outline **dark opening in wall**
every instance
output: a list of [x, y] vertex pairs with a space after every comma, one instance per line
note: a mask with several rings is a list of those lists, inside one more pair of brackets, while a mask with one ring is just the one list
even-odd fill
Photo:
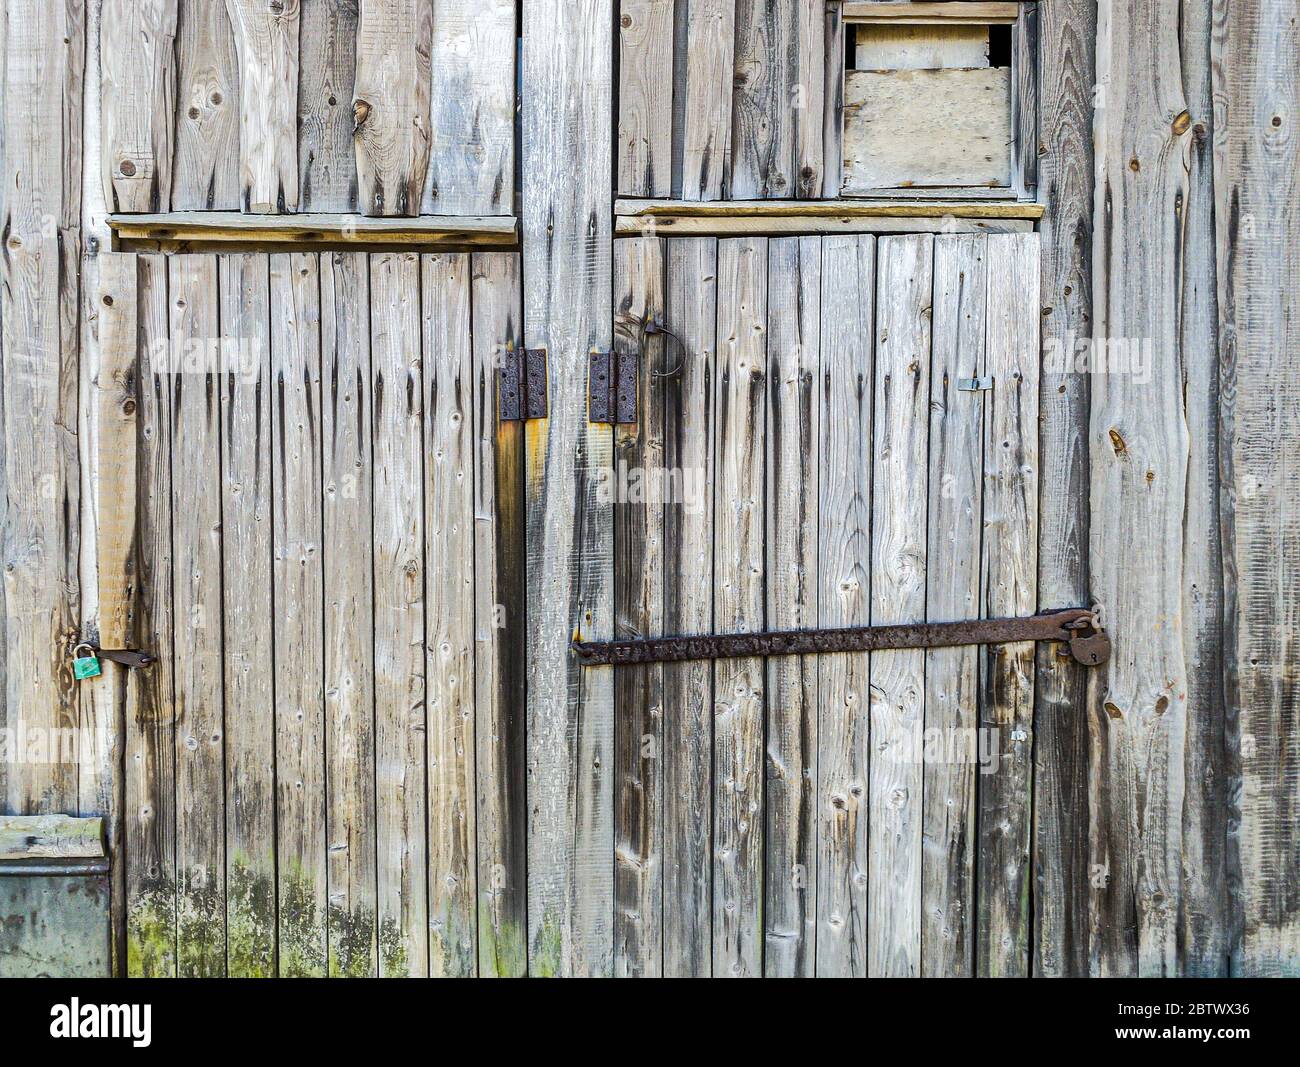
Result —
[[1011, 24], [995, 24], [989, 26], [989, 66], [994, 67], [1011, 67], [1012, 29]]

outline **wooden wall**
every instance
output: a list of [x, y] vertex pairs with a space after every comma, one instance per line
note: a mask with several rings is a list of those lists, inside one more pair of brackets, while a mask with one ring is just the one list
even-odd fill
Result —
[[514, 213], [516, 45], [516, 0], [289, 0], [274, 6], [249, 0], [104, 0], [102, 39], [103, 179], [112, 211], [239, 210], [250, 212], [357, 212], [367, 215], [496, 215]]

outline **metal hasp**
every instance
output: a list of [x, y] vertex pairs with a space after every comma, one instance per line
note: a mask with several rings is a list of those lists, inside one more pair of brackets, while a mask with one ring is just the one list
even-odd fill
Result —
[[525, 349], [511, 348], [503, 354], [498, 373], [499, 394], [498, 399], [499, 421], [519, 421], [546, 418], [548, 413], [547, 396], [546, 348]]
[[639, 355], [631, 352], [594, 352], [590, 354], [589, 373], [589, 422], [605, 424], [628, 424], [637, 422], [637, 401], [639, 385]]
[[0, 816], [0, 977], [108, 977], [111, 972], [109, 902], [110, 898], [110, 863], [104, 847], [102, 819], [51, 815], [43, 816]]
[[633, 664], [764, 656], [848, 652], [1008, 643], [1022, 641], [1057, 641], [1067, 643], [1072, 657], [1087, 667], [1105, 663], [1111, 652], [1111, 642], [1091, 610], [1075, 608], [1052, 611], [1029, 617], [828, 629], [776, 631], [719, 635], [685, 636], [606, 642], [573, 641], [574, 652], [585, 665]]

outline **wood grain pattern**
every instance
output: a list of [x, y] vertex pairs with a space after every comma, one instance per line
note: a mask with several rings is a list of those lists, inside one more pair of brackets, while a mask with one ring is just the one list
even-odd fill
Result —
[[[720, 241], [718, 252], [718, 361], [715, 436], [716, 501], [714, 622], [721, 632], [757, 631], [764, 628], [763, 539], [766, 420], [767, 242], [762, 238]], [[764, 933], [762, 912], [764, 843], [763, 796], [765, 692], [763, 660], [744, 658], [714, 662], [714, 829], [713, 968], [715, 976], [761, 976]]]
[[287, 977], [325, 977], [328, 962], [327, 921], [326, 733], [324, 681], [324, 616], [320, 261], [313, 253], [293, 253], [270, 257], [272, 532], [272, 581], [274, 661], [278, 974]]
[[[871, 568], [871, 529], [876, 237], [823, 237], [819, 395], [821, 435], [819, 472], [818, 625], [826, 628], [870, 624]], [[816, 974], [825, 977], [864, 977], [867, 973], [869, 835], [868, 777], [870, 728], [869, 655], [858, 653], [818, 658], [817, 794], [817, 899]]]
[[369, 554], [350, 547], [372, 543], [372, 427], [368, 260], [365, 255], [336, 253], [321, 259], [321, 327], [323, 391], [323, 523], [325, 610], [325, 650], [323, 666], [326, 706], [328, 889], [328, 974], [371, 978], [377, 974], [377, 901], [374, 720], [373, 565]]
[[226, 818], [224, 764], [225, 746], [223, 621], [221, 383], [218, 364], [220, 335], [217, 259], [210, 256], [178, 256], [169, 260], [170, 335], [172, 353], [183, 352], [189, 362], [173, 375], [171, 388], [173, 557], [176, 753], [177, 960], [179, 977], [218, 977], [226, 975]]
[[[985, 313], [988, 276], [987, 238], [946, 235], [935, 239], [932, 328], [926, 616], [931, 622], [981, 618], [981, 534], [983, 519], [985, 393], [958, 391], [957, 380], [986, 375]], [[974, 867], [978, 844], [975, 835], [978, 742], [980, 649], [969, 647], [929, 650], [925, 657], [925, 730], [942, 742], [938, 757], [924, 767], [921, 963], [922, 976], [971, 976], [975, 932], [983, 923], [983, 912], [976, 914]], [[1036, 318], [1032, 308], [1021, 308], [1022, 314]]]
[[732, 97], [734, 77], [735, 0], [690, 0], [685, 39], [690, 44], [686, 56], [682, 134], [681, 197], [685, 200], [719, 200], [727, 197], [731, 173]]
[[100, 56], [101, 60], [101, 165], [105, 198], [114, 211], [166, 211], [170, 208], [176, 108], [175, 42], [178, 0], [104, 0], [101, 10]]
[[180, 0], [176, 45], [177, 78], [175, 155], [173, 169], [171, 205], [174, 210], [240, 210], [241, 205], [240, 158], [240, 106], [239, 75], [234, 36], [225, 4], [206, 0]]
[[524, 801], [526, 785], [526, 678], [524, 540], [524, 432], [520, 422], [497, 422], [497, 368], [522, 345], [520, 259], [514, 254], [482, 253], [473, 258], [473, 354], [475, 629], [474, 662], [477, 710], [476, 763], [478, 802], [478, 840], [477, 849], [479, 973], [485, 976], [518, 977], [528, 973], [527, 855], [528, 819]]
[[[768, 628], [804, 629], [818, 626], [820, 445], [821, 441], [819, 394], [822, 267], [822, 242], [818, 237], [776, 239], [768, 242], [767, 410], [766, 415], [765, 617]], [[766, 664], [765, 897], [763, 911], [765, 930], [764, 975], [778, 977], [810, 976], [814, 973], [817, 902], [817, 848], [818, 656], [771, 657]]]
[[474, 613], [476, 581], [474, 497], [475, 471], [471, 329], [471, 260], [467, 254], [423, 256], [421, 271], [424, 430], [425, 570], [427, 608], [425, 670], [427, 689], [430, 976], [471, 977], [478, 973], [476, 827]]
[[618, 190], [626, 195], [671, 196], [672, 180], [675, 0], [624, 0], [620, 3], [619, 74]]
[[[666, 242], [665, 325], [681, 342], [669, 346], [664, 361], [682, 369], [664, 379], [664, 467], [695, 489], [664, 511], [663, 632], [685, 634], [713, 632], [714, 386], [716, 371], [716, 240], [699, 238]], [[712, 964], [712, 822], [699, 816], [711, 808], [713, 772], [712, 721], [712, 663], [698, 662], [664, 664], [663, 696], [664, 826], [663, 867], [663, 974], [670, 977], [709, 976]]]
[[477, 215], [501, 215], [513, 212], [515, 167], [516, 0], [437, 0], [434, 8], [429, 170], [424, 192], [423, 209], [426, 214]]
[[351, 104], [355, 77], [358, 0], [306, 0], [302, 3], [299, 34], [300, 68], [298, 102], [299, 136], [297, 150], [301, 210], [317, 212], [351, 212], [357, 210], [357, 172], [352, 138], [353, 116]]
[[299, 86], [300, 0], [225, 0], [234, 35], [239, 76], [240, 124], [240, 203], [243, 210], [255, 213], [296, 212], [299, 199], [297, 148], [297, 129]]
[[428, 974], [426, 763], [425, 626], [423, 472], [423, 374], [421, 365], [420, 262], [418, 255], [389, 253], [370, 256], [373, 443], [374, 675], [380, 977], [416, 977]]
[[[921, 620], [925, 615], [927, 462], [930, 383], [932, 236], [883, 236], [878, 243], [873, 495], [871, 624], [875, 625]], [[870, 838], [868, 972], [873, 976], [908, 977], [919, 974], [921, 961], [922, 770], [915, 752], [914, 735], [925, 714], [924, 650], [897, 650], [870, 654], [871, 699]]]
[[353, 135], [358, 183], [357, 210], [366, 215], [419, 215], [430, 152], [430, 101], [433, 0], [377, 0], [360, 4], [357, 34], [357, 55], [353, 104]]

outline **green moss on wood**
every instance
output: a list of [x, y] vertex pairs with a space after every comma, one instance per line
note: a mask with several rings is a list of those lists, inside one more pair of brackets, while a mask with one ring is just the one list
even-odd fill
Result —
[[271, 877], [257, 874], [244, 857], [234, 856], [231, 860], [228, 876], [227, 929], [227, 966], [229, 976], [251, 978], [275, 976], [275, 951], [276, 919], [274, 886]]
[[132, 977], [176, 977], [176, 887], [173, 880], [160, 880], [152, 887], [136, 896], [132, 901], [127, 913], [127, 976]]
[[282, 977], [325, 977], [328, 968], [324, 909], [318, 902], [323, 895], [310, 877], [296, 867], [286, 874], [282, 872], [279, 914], [279, 941], [280, 959], [279, 972]]
[[358, 906], [350, 910], [331, 905], [328, 910], [329, 977], [375, 977], [377, 973], [375, 955], [376, 928], [374, 909]]

